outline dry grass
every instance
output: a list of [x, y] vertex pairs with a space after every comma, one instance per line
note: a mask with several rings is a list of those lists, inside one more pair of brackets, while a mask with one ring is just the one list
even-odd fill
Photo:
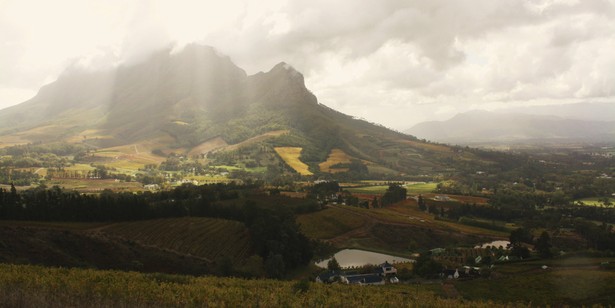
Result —
[[197, 155], [210, 152], [216, 150], [216, 149], [220, 149], [228, 146], [228, 144], [225, 140], [220, 137], [216, 137], [211, 139], [210, 139], [198, 145], [188, 152], [188, 155], [191, 156]]
[[336, 168], [332, 169], [331, 166], [341, 163], [350, 163], [352, 158], [351, 156], [350, 156], [340, 149], [332, 149], [331, 153], [328, 156], [326, 161], [319, 164], [319, 168], [321, 172], [335, 173], [344, 172], [348, 171], [348, 168]]
[[102, 130], [94, 129], [88, 129], [66, 139], [65, 141], [71, 143], [77, 143], [81, 142], [85, 140], [100, 139], [113, 139], [114, 137], [106, 133]]
[[435, 152], [447, 153], [451, 152], [451, 148], [447, 147], [447, 146], [435, 144], [425, 143], [415, 141], [407, 140], [400, 140], [400, 142], [408, 145], [414, 148], [415, 148], [432, 151]]
[[270, 131], [265, 133], [248, 139], [239, 143], [231, 145], [222, 149], [222, 150], [227, 151], [233, 151], [243, 147], [251, 145], [256, 143], [261, 142], [267, 139], [280, 136], [289, 133], [289, 131], [287, 130], [278, 130], [274, 131]]
[[142, 184], [137, 182], [122, 182], [111, 179], [107, 179], [103, 180], [99, 179], [52, 179], [45, 184], [50, 187], [55, 185], [70, 190], [75, 190], [82, 193], [99, 193], [106, 189], [109, 189], [113, 191], [127, 191], [134, 192], [143, 190]]
[[275, 147], [275, 150], [277, 153], [286, 163], [288, 165], [301, 175], [305, 175], [307, 176], [314, 174], [308, 170], [308, 166], [300, 160], [300, 156], [302, 149], [301, 147]]

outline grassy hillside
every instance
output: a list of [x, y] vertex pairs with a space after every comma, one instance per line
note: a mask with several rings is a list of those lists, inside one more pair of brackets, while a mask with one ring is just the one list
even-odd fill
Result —
[[100, 271], [95, 270], [50, 268], [35, 266], [13, 265], [0, 264], [0, 295], [3, 305], [10, 307], [112, 307], [143, 307], [148, 306], [167, 307], [190, 306], [237, 307], [336, 307], [402, 306], [407, 307], [494, 307], [493, 302], [452, 300], [438, 298], [424, 286], [392, 285], [373, 287], [303, 283], [288, 281], [258, 280], [246, 280], [233, 278], [181, 276], [158, 274], [143, 274], [132, 272]]

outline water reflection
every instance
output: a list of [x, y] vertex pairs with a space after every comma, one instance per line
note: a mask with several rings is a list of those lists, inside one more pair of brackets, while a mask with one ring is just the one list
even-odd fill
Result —
[[[345, 249], [337, 252], [334, 256], [342, 268], [353, 267], [358, 267], [370, 264], [377, 265], [386, 262], [392, 263], [411, 262], [415, 262], [414, 260], [390, 255], [379, 253], [355, 249]], [[320, 267], [326, 268], [327, 264], [330, 259], [327, 259], [315, 264]]]
[[475, 246], [474, 248], [485, 248], [488, 246], [498, 248], [501, 246], [506, 249], [510, 243], [509, 241], [503, 240], [497, 240], [495, 241]]

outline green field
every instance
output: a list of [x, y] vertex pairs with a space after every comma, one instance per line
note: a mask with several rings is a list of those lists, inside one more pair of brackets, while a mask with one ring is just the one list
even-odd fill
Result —
[[388, 185], [378, 185], [376, 186], [370, 186], [358, 187], [346, 188], [346, 190], [352, 193], [361, 194], [384, 194], [384, 192], [388, 189]]
[[[438, 183], [414, 183], [402, 186], [407, 189], [408, 194], [420, 194], [429, 193], [433, 191], [436, 187]], [[359, 194], [384, 194], [387, 189], [388, 189], [388, 185], [370, 185], [372, 186], [367, 186], [346, 188], [349, 192]], [[368, 181], [364, 183], [369, 183]]]
[[[585, 205], [590, 206], [597, 206], [599, 207], [606, 206], [604, 202], [605, 197], [594, 197], [590, 198], [587, 198], [576, 200], [577, 202], [581, 202]], [[607, 198], [609, 203], [610, 203], [612, 204], [607, 206], [614, 206], [615, 202], [615, 198]]]
[[417, 184], [412, 184], [404, 186], [408, 191], [409, 194], [420, 194], [433, 192], [436, 188], [437, 187], [437, 183], [415, 183]]
[[181, 276], [175, 275], [81, 269], [48, 268], [37, 266], [0, 264], [0, 296], [3, 306], [10, 307], [183, 307], [335, 307], [377, 307], [386, 306], [409, 307], [495, 307], [493, 302], [459, 300], [438, 298], [432, 291], [432, 285], [416, 285], [410, 286], [402, 284], [368, 287], [337, 284], [329, 285], [307, 282], [264, 280], [249, 280], [234, 278]]

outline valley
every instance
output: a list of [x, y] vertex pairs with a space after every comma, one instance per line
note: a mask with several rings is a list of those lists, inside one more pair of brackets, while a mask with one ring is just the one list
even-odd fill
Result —
[[[78, 305], [90, 299], [106, 306], [121, 302], [137, 305], [236, 305], [246, 298], [266, 306], [313, 306], [378, 305], [384, 297], [401, 305], [464, 306], [550, 304], [589, 305], [609, 302], [610, 287], [591, 289], [591, 284], [610, 284], [614, 278], [615, 225], [615, 165], [613, 146], [607, 143], [491, 144], [477, 148], [428, 141], [340, 113], [324, 105], [306, 88], [303, 75], [283, 61], [267, 71], [250, 75], [210, 47], [193, 44], [176, 53], [164, 49], [140, 63], [100, 72], [67, 72], [24, 103], [0, 111], [0, 295], [18, 305], [32, 306], [54, 299], [61, 305]], [[345, 285], [341, 279], [323, 285], [315, 282], [325, 270], [314, 265], [345, 249], [358, 249], [413, 260], [399, 267], [395, 279], [373, 289]], [[357, 274], [374, 273], [373, 264], [341, 269], [332, 262], [329, 270]], [[131, 300], [122, 286], [132, 284], [143, 296]], [[568, 286], [575, 278], [587, 285], [572, 294]], [[70, 286], [65, 293], [58, 293], [57, 284]], [[507, 241], [511, 245], [485, 245], [494, 241]], [[40, 295], [31, 298], [21, 285]]]

